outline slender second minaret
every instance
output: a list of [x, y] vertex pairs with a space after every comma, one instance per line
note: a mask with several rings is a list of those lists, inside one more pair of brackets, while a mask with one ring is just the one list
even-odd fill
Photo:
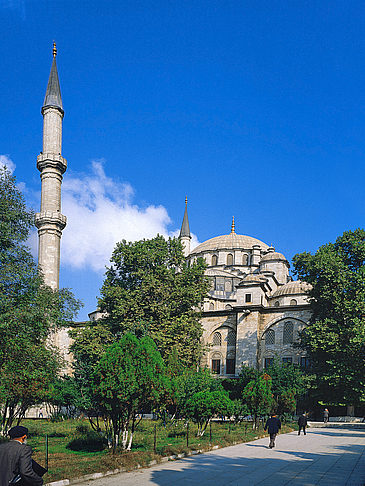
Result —
[[185, 199], [185, 209], [184, 216], [181, 228], [179, 237], [182, 243], [185, 257], [187, 257], [190, 253], [190, 249], [191, 237], [188, 218], [187, 207], [187, 196]]
[[41, 205], [40, 212], [36, 213], [35, 222], [38, 229], [39, 241], [39, 248], [38, 263], [44, 277], [44, 283], [54, 289], [59, 289], [60, 249], [60, 242], [63, 230], [66, 224], [66, 217], [61, 214], [61, 191], [62, 175], [66, 170], [68, 162], [61, 156], [62, 144], [62, 122], [64, 114], [56, 63], [57, 48], [54, 42], [53, 47], [53, 60], [44, 101], [41, 111], [43, 118], [43, 150], [37, 158], [37, 167], [41, 174]]

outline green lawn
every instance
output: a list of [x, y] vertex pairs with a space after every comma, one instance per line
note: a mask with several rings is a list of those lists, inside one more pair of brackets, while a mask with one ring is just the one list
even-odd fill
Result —
[[[45, 465], [46, 435], [48, 435], [49, 453], [49, 472], [44, 476], [45, 482], [77, 477], [87, 474], [115, 469], [122, 467], [133, 469], [137, 464], [146, 465], [153, 459], [159, 461], [161, 457], [199, 449], [207, 450], [215, 445], [222, 447], [237, 442], [244, 442], [266, 435], [262, 429], [254, 431], [251, 423], [231, 424], [227, 422], [212, 422], [211, 442], [209, 427], [203, 437], [196, 437], [196, 425], [189, 423], [189, 448], [186, 442], [186, 428], [182, 422], [175, 425], [168, 424], [165, 428], [160, 421], [142, 420], [134, 436], [132, 451], [128, 452], [120, 451], [114, 455], [107, 449], [100, 452], [76, 452], [65, 448], [69, 441], [82, 435], [75, 429], [81, 426], [91, 429], [89, 422], [85, 420], [70, 420], [59, 422], [50, 422], [46, 420], [26, 420], [21, 423], [29, 428], [29, 444], [33, 447], [34, 457], [40, 464]], [[293, 429], [288, 425], [284, 425], [281, 432], [287, 432]], [[154, 429], [156, 425], [156, 453], [154, 453]]]

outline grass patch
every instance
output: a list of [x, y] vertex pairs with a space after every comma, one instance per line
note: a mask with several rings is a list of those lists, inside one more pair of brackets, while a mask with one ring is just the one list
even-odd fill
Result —
[[[23, 424], [31, 430], [29, 442], [34, 452], [34, 460], [45, 466], [45, 453], [46, 435], [48, 435], [49, 451], [49, 470], [44, 479], [46, 483], [63, 479], [69, 479], [97, 472], [101, 472], [124, 467], [131, 471], [139, 464], [143, 467], [153, 460], [160, 461], [163, 456], [182, 454], [194, 450], [208, 450], [216, 445], [223, 447], [236, 443], [249, 441], [268, 435], [261, 429], [253, 431], [251, 423], [231, 424], [227, 422], [213, 422], [211, 429], [211, 439], [209, 427], [203, 437], [196, 437], [196, 426], [190, 422], [189, 431], [189, 444], [187, 448], [186, 439], [186, 429], [183, 424], [163, 426], [162, 422], [154, 422], [150, 420], [143, 420], [134, 435], [132, 451], [126, 452], [120, 449], [113, 455], [103, 442], [103, 449], [93, 448], [92, 440], [100, 440], [100, 436], [91, 430], [89, 423], [86, 419], [80, 420], [68, 420], [57, 422], [51, 422], [41, 419], [35, 423], [31, 420], [24, 420]], [[290, 424], [282, 426], [282, 433], [288, 432], [294, 428]], [[156, 454], [154, 450], [154, 430], [156, 424]], [[70, 448], [71, 442], [76, 446], [77, 451]]]

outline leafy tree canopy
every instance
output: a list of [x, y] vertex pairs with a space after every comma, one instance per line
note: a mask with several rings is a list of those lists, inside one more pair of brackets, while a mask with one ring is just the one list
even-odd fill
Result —
[[124, 241], [117, 244], [111, 259], [112, 266], [107, 270], [99, 301], [99, 308], [107, 314], [104, 320], [114, 334], [121, 335], [126, 332], [133, 332], [138, 336], [147, 334], [154, 340], [163, 357], [167, 356], [172, 348], [177, 350], [180, 360], [186, 365], [198, 364], [202, 353], [201, 339], [202, 333], [199, 310], [210, 285], [204, 274], [206, 266], [201, 258], [190, 266], [185, 262], [181, 242], [175, 238], [166, 239], [160, 235], [152, 239], [128, 243]]
[[215, 391], [201, 391], [196, 393], [186, 401], [185, 416], [191, 419], [198, 424], [197, 436], [203, 436], [208, 424], [214, 416], [231, 416], [235, 410], [235, 406], [228, 396], [228, 393], [223, 390], [219, 390]]
[[310, 291], [312, 315], [310, 323], [302, 334], [300, 344], [307, 352], [312, 364], [318, 395], [327, 402], [355, 405], [365, 402], [365, 240], [365, 231], [361, 229], [346, 232], [333, 243], [329, 243], [320, 247], [314, 255], [307, 252], [294, 256], [295, 273], [314, 287]]
[[271, 377], [266, 373], [262, 373], [248, 383], [244, 389], [242, 395], [243, 401], [247, 406], [250, 412], [254, 416], [255, 426], [257, 423], [257, 417], [270, 413], [275, 402], [274, 401], [271, 387], [272, 383]]
[[134, 334], [126, 333], [119, 342], [108, 347], [98, 363], [93, 376], [95, 399], [103, 413], [110, 423], [110, 430], [112, 434], [112, 440], [114, 451], [118, 444], [120, 435], [122, 438], [122, 448], [131, 450], [133, 434], [138, 414], [148, 405], [157, 405], [165, 390], [165, 369], [163, 360], [155, 344], [147, 335], [139, 340]]
[[270, 375], [272, 382], [271, 390], [275, 401], [276, 401], [276, 412], [281, 415], [286, 412], [291, 413], [295, 411], [297, 398], [305, 393], [308, 387], [308, 382], [302, 370], [295, 365], [291, 364], [284, 364], [277, 358], [267, 370], [268, 375]]

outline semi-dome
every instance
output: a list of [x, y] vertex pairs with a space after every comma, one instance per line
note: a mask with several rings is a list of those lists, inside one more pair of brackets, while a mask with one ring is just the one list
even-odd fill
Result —
[[268, 249], [268, 245], [261, 241], [255, 238], [249, 236], [243, 235], [239, 235], [233, 232], [232, 233], [211, 238], [202, 243], [192, 250], [191, 254], [196, 254], [208, 251], [223, 250], [230, 250], [239, 249], [250, 250], [253, 246], [258, 245], [261, 249], [266, 250]]
[[299, 281], [293, 281], [286, 284], [280, 287], [272, 294], [271, 298], [273, 298], [288, 295], [301, 294], [305, 294], [309, 292], [309, 291], [312, 287], [309, 283], [302, 281], [297, 280]]

